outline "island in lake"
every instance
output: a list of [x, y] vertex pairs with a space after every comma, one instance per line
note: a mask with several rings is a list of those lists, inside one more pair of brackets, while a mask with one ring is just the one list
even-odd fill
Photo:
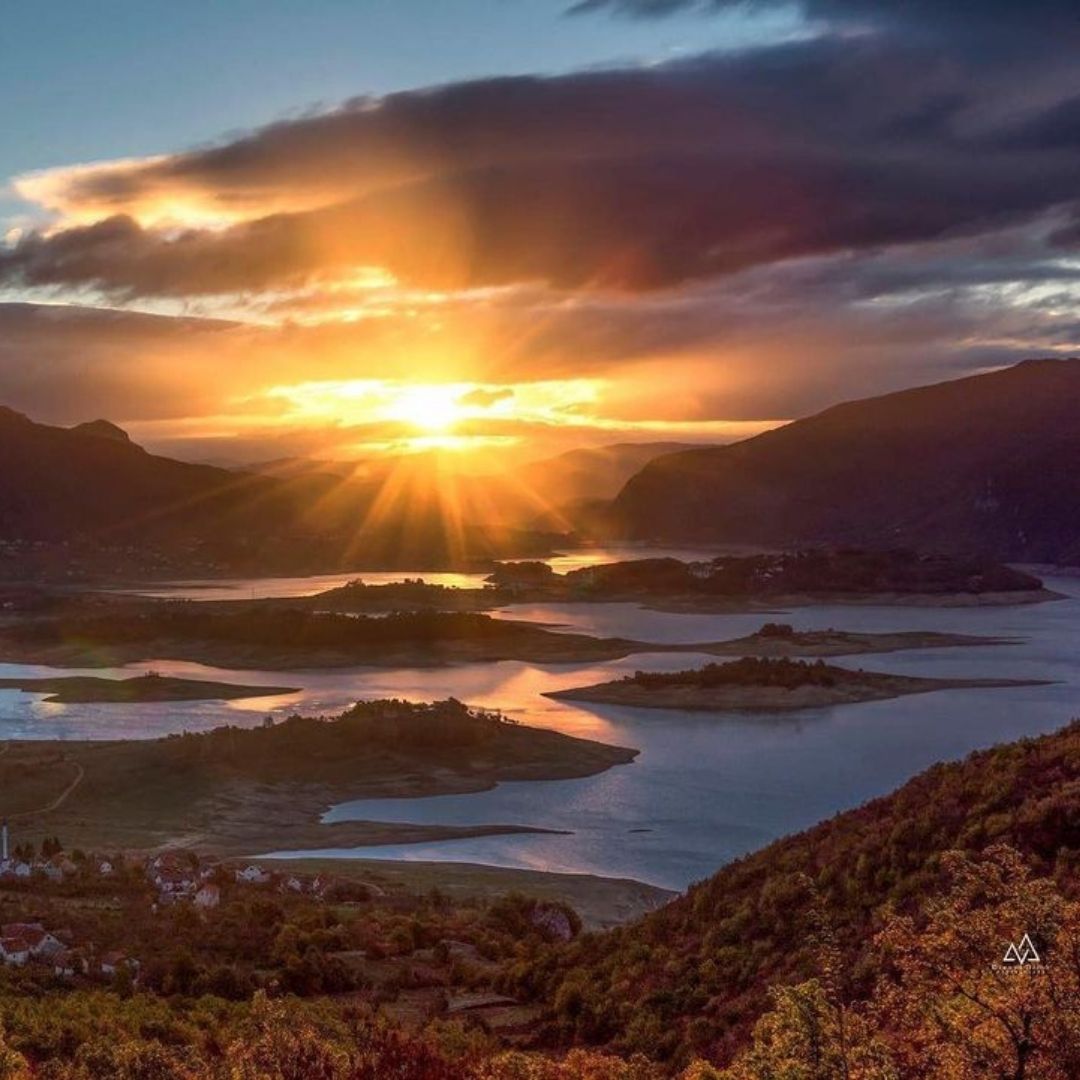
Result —
[[482, 791], [502, 781], [567, 779], [588, 776], [634, 760], [638, 751], [515, 723], [494, 711], [472, 709], [453, 699], [428, 705], [389, 700], [360, 703], [334, 719], [297, 716], [251, 729], [230, 726], [148, 740], [10, 742], [0, 751], [0, 815], [38, 830], [63, 834], [75, 848], [149, 850], [173, 844], [219, 855], [241, 856], [271, 850], [308, 850], [436, 840], [507, 832], [540, 831], [512, 824], [472, 827], [422, 826], [359, 822], [321, 823], [322, 815], [336, 803], [359, 798], [410, 797]]
[[938, 690], [980, 687], [1010, 687], [1040, 685], [1038, 680], [992, 679], [946, 679], [904, 676], [844, 668], [819, 661], [811, 662], [782, 658], [745, 657], [724, 664], [711, 663], [697, 669], [666, 673], [637, 672], [620, 680], [548, 693], [548, 697], [573, 701], [695, 711], [783, 711], [873, 701]]
[[722, 555], [700, 562], [648, 557], [588, 566], [559, 575], [546, 561], [501, 562], [488, 576], [483, 588], [457, 588], [427, 583], [420, 577], [396, 583], [369, 586], [361, 578], [303, 601], [312, 610], [347, 612], [414, 611], [485, 611], [520, 603], [591, 603], [634, 602], [652, 610], [692, 613], [770, 611], [818, 603], [905, 606], [965, 606], [1027, 604], [1058, 598], [1035, 576], [989, 560], [901, 551], [811, 549], [793, 552], [749, 555]]
[[933, 631], [855, 632], [832, 629], [799, 631], [787, 623], [767, 622], [754, 633], [735, 639], [710, 644], [700, 650], [712, 655], [742, 657], [746, 656], [769, 657], [825, 657], [893, 652], [907, 650], [1017, 644], [1017, 639], [1001, 637], [968, 635]]
[[220, 701], [285, 695], [298, 692], [298, 688], [275, 686], [256, 686], [170, 677], [149, 672], [141, 676], [123, 679], [113, 679], [90, 676], [31, 678], [0, 678], [0, 689], [16, 689], [24, 692], [47, 694], [44, 700], [50, 703], [102, 703], [125, 704], [214, 700]]
[[758, 650], [764, 655], [833, 655], [945, 646], [1002, 643], [1002, 639], [919, 632], [900, 634], [851, 634], [838, 631], [783, 633], [783, 625], [765, 626], [755, 637], [716, 642], [657, 643], [562, 632], [532, 623], [467, 612], [397, 612], [382, 616], [320, 612], [263, 601], [243, 606], [167, 601], [134, 601], [98, 610], [75, 607], [35, 618], [13, 621], [0, 628], [0, 657], [6, 661], [76, 667], [109, 666], [161, 658], [197, 662], [218, 667], [278, 670], [366, 666], [433, 666], [452, 663], [516, 660], [538, 663], [603, 662], [638, 653], [696, 652], [727, 657]]

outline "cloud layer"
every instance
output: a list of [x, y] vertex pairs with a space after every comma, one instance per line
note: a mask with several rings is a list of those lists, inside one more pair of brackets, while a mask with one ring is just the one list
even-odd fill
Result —
[[[855, 35], [835, 33], [734, 54], [711, 55], [653, 68], [613, 70], [557, 77], [497, 79], [350, 102], [334, 112], [276, 124], [216, 147], [143, 161], [81, 167], [22, 179], [18, 189], [61, 213], [71, 227], [28, 235], [0, 256], [0, 280], [30, 286], [91, 287], [125, 297], [179, 297], [290, 290], [376, 266], [411, 288], [454, 290], [539, 282], [563, 290], [655, 290], [802, 256], [938, 240], [944, 236], [989, 231], [1075, 204], [1080, 99], [1070, 52], [1058, 45], [1004, 67], [977, 35], [920, 36], [911, 30], [911, 4], [877, 9], [905, 15], [905, 24]], [[855, 18], [865, 5], [839, 0], [812, 0], [808, 13]], [[675, 5], [628, 2], [620, 6], [655, 13]], [[1033, 5], [1053, 18], [1065, 5]]]
[[[833, 400], [1076, 346], [1080, 227], [1080, 76], [1075, 61], [1080, 29], [1072, 0], [884, 0], [804, 0], [805, 33], [796, 40], [665, 63], [542, 77], [498, 78], [345, 102], [337, 109], [266, 126], [209, 148], [17, 177], [15, 188], [49, 219], [0, 249], [0, 285], [13, 295], [230, 313], [229, 320], [151, 320], [141, 316], [0, 307], [0, 399], [71, 420], [74, 407], [165, 425], [185, 417], [240, 413], [261, 387], [304, 379], [453, 378], [477, 383], [478, 406], [502, 400], [499, 384], [594, 375], [610, 386], [601, 419], [749, 420], [797, 415]], [[738, 0], [587, 0], [572, 7], [578, 17], [660, 17], [681, 10], [720, 11]]]

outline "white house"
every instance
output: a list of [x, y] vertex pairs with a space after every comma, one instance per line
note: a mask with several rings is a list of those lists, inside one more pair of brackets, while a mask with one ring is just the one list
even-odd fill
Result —
[[139, 962], [129, 957], [121, 951], [112, 951], [103, 955], [100, 959], [99, 965], [101, 973], [106, 976], [114, 976], [118, 970], [125, 968], [134, 973], [139, 967]]
[[85, 964], [80, 955], [66, 949], [56, 955], [52, 959], [54, 973], [59, 977], [72, 977], [78, 973], [82, 973], [85, 969]]
[[31, 954], [29, 942], [23, 936], [0, 936], [0, 962], [5, 964], [21, 966], [29, 960]]
[[268, 883], [271, 879], [270, 873], [264, 870], [259, 866], [252, 864], [241, 870], [237, 870], [235, 874], [235, 879], [239, 882], [254, 884], [263, 884]]

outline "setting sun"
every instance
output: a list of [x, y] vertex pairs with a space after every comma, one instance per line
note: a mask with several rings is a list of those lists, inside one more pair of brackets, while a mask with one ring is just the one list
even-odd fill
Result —
[[457, 402], [461, 392], [460, 386], [450, 385], [425, 385], [405, 388], [386, 412], [389, 418], [410, 424], [424, 432], [439, 433], [448, 431], [463, 417], [463, 411]]

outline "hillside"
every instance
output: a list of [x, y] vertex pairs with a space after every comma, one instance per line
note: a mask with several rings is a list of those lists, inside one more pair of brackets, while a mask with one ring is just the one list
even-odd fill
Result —
[[1070, 564], [1080, 563], [1080, 433], [1074, 421], [1080, 401], [1080, 360], [1032, 360], [1004, 370], [835, 406], [821, 413], [730, 446], [688, 451], [655, 459], [627, 483], [612, 507], [616, 526], [634, 538], [791, 546], [819, 543], [912, 548], [990, 555], [1001, 559]]
[[[1080, 722], [1056, 733], [979, 752], [961, 762], [934, 766], [893, 793], [770, 846], [728, 866], [658, 912], [607, 935], [585, 937], [532, 971], [519, 971], [518, 986], [539, 991], [552, 1006], [554, 1039], [607, 1044], [685, 1062], [695, 1053], [724, 1062], [746, 1043], [752, 1022], [769, 1006], [769, 985], [797, 983], [818, 973], [814, 923], [820, 912], [830, 923], [850, 994], [864, 993], [886, 960], [872, 941], [890, 906], [902, 913], [913, 913], [946, 884], [943, 854], [953, 849], [977, 852], [999, 843], [1014, 846], [1032, 861], [1035, 871], [1055, 878], [1066, 895], [1076, 898], [1080, 886]], [[986, 945], [996, 959], [999, 941]]]

